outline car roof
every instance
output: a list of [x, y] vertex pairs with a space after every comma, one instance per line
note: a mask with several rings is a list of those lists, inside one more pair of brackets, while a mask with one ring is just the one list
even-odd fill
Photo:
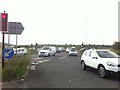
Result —
[[76, 47], [72, 47], [70, 48], [74, 48]]
[[85, 50], [88, 51], [111, 51], [108, 49], [87, 49], [89, 50]]

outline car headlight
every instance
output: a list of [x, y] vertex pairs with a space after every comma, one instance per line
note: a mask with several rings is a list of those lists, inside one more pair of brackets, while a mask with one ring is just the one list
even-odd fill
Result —
[[105, 63], [109, 66], [117, 67], [116, 66], [116, 64], [115, 64], [111, 62], [110, 62]]

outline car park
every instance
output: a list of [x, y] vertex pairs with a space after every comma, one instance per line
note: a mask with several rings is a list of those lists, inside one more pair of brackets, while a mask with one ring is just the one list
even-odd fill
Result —
[[71, 48], [71, 50], [69, 52], [69, 56], [77, 56], [78, 54], [77, 50], [75, 48]]
[[[27, 49], [23, 47], [19, 48], [15, 49], [17, 48], [12, 49], [14, 50], [14, 54], [18, 56], [26, 56], [27, 54]], [[16, 50], [17, 50], [17, 51], [16, 52]]]
[[100, 77], [104, 78], [108, 76], [108, 75], [113, 73], [115, 74], [119, 74], [120, 72], [120, 63], [119, 58], [117, 54], [109, 50], [94, 49], [90, 49], [85, 51], [84, 52], [81, 58], [80, 63], [81, 61], [81, 66], [83, 70], [86, 70], [88, 67], [93, 68], [97, 70], [98, 70], [98, 72], [100, 76]]
[[45, 46], [41, 48], [38, 53], [39, 57], [44, 56], [55, 56], [56, 52], [56, 47], [52, 46]]

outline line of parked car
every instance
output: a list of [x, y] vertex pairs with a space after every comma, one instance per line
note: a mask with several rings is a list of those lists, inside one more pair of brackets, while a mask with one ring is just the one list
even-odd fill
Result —
[[63, 47], [47, 46], [43, 46], [38, 52], [39, 57], [44, 56], [55, 56], [57, 52], [58, 53], [64, 52], [69, 53], [69, 56], [77, 56], [78, 54], [78, 53], [75, 47], [67, 47], [66, 49]]
[[[78, 54], [78, 53], [75, 47], [67, 47], [66, 49], [63, 47], [47, 46], [43, 46], [42, 48], [36, 50], [38, 53], [39, 57], [44, 56], [55, 56], [57, 52], [58, 53], [64, 52], [68, 53], [69, 56], [77, 56]], [[17, 48], [13, 48], [14, 52], [15, 55], [20, 56], [26, 56], [28, 54], [27, 49], [28, 48], [22, 47], [19, 48], [15, 49]]]

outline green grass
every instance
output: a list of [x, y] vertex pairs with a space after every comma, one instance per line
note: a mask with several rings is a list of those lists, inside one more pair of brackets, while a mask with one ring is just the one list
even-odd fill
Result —
[[1, 61], [2, 55], [2, 47], [0, 47], [0, 76], [2, 76], [2, 59]]
[[0, 62], [1, 64], [2, 52], [2, 47], [0, 47]]
[[30, 55], [34, 55], [38, 53], [34, 50], [30, 49], [27, 50], [29, 56]]
[[9, 60], [5, 60], [5, 65], [3, 69], [2, 70], [2, 80], [5, 81], [10, 81], [15, 79], [22, 78], [23, 74], [26, 72], [27, 68], [28, 65], [29, 67], [30, 61], [30, 57], [28, 56], [24, 57], [20, 57], [14, 56], [13, 58], [8, 61]]

